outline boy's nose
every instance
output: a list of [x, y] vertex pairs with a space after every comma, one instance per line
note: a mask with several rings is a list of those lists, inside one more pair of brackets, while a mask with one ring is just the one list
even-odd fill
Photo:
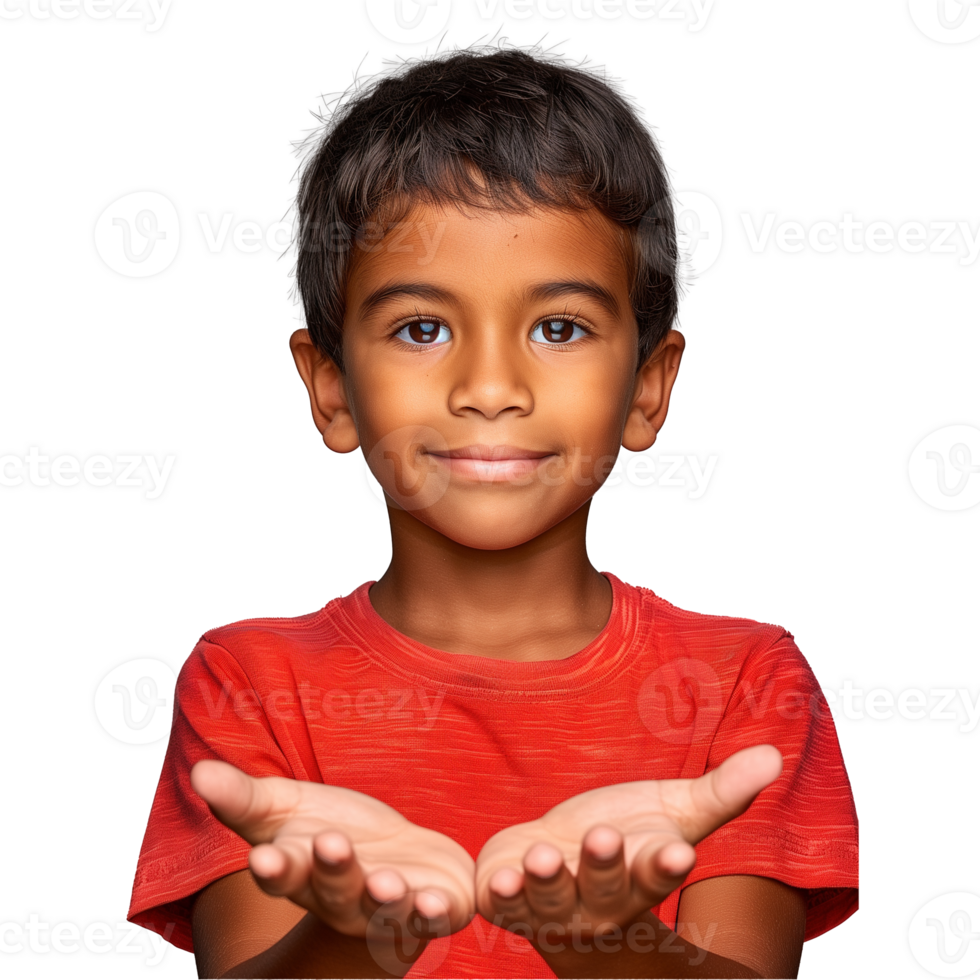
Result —
[[511, 409], [520, 415], [529, 414], [534, 406], [533, 395], [519, 364], [519, 354], [492, 340], [471, 345], [455, 366], [458, 372], [450, 394], [449, 407], [454, 414], [479, 413], [490, 420]]

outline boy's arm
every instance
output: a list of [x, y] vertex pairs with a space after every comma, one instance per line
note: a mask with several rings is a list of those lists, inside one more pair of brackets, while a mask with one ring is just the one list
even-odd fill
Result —
[[801, 894], [777, 882], [755, 876], [730, 877], [726, 885], [712, 879], [692, 885], [677, 919], [686, 924], [681, 939], [649, 911], [682, 885], [695, 863], [694, 845], [746, 810], [758, 793], [778, 777], [783, 763], [774, 746], [762, 745], [740, 750], [701, 778], [624, 783], [587, 791], [559, 804], [539, 819], [500, 831], [485, 844], [478, 858], [476, 877], [477, 907], [484, 917], [527, 938], [558, 976], [637, 976], [746, 977], [787, 974], [798, 965], [806, 909]]
[[199, 977], [365, 977], [394, 976], [382, 969], [371, 953], [365, 937], [351, 937], [332, 929], [315, 916], [287, 899], [270, 896], [259, 888], [249, 870], [242, 870], [215, 881], [198, 894], [192, 910], [193, 942]]
[[415, 825], [383, 802], [349, 789], [277, 777], [253, 778], [223, 761], [202, 760], [189, 773], [193, 789], [207, 803], [217, 818], [251, 844], [249, 869], [214, 881], [198, 894], [190, 919], [201, 976], [404, 976], [432, 939], [462, 929], [473, 917], [473, 860], [458, 843], [432, 830]]
[[682, 891], [677, 932], [647, 911], [604, 940], [579, 941], [577, 950], [570, 941], [561, 952], [552, 951], [558, 943], [548, 942], [549, 949], [536, 948], [558, 977], [645, 977], [710, 978], [797, 977], [802, 951], [806, 918], [805, 901], [802, 892], [772, 879], [744, 875], [702, 880]]
[[763, 977], [796, 977], [799, 969], [806, 925], [806, 901], [804, 892], [775, 879], [750, 875], [732, 875], [702, 880], [682, 889], [678, 914], [678, 934], [686, 941], [708, 948], [714, 953], [751, 966]]

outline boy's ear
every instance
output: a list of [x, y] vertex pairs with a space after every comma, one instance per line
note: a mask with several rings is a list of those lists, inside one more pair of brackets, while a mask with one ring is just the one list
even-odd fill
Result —
[[313, 419], [328, 448], [339, 453], [348, 453], [357, 448], [359, 441], [353, 418], [348, 405], [343, 376], [333, 360], [317, 351], [306, 329], [298, 329], [290, 336], [290, 347], [296, 366], [309, 393]]
[[670, 396], [679, 368], [686, 341], [678, 330], [670, 330], [658, 347], [641, 367], [637, 374], [633, 401], [627, 418], [622, 441], [624, 448], [636, 452], [644, 451], [654, 444], [658, 433], [665, 421], [668, 409]]

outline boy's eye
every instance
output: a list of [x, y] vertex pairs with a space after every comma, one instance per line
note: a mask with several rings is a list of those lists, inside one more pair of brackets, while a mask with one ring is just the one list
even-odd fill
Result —
[[421, 320], [407, 324], [396, 333], [396, 337], [410, 344], [417, 345], [434, 345], [443, 343], [450, 339], [450, 332], [448, 327], [435, 321], [429, 320]]
[[563, 344], [587, 335], [582, 327], [570, 320], [544, 320], [537, 324], [531, 334], [531, 340], [552, 344]]

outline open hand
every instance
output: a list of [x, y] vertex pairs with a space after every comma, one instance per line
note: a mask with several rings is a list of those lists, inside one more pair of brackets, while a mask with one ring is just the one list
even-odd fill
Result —
[[[190, 776], [193, 789], [206, 801], [217, 818], [252, 845], [248, 863], [259, 886], [270, 895], [284, 897], [313, 913], [337, 932], [372, 939], [372, 932], [397, 940], [408, 932], [420, 940], [454, 932], [466, 926], [474, 915], [473, 860], [461, 845], [441, 833], [413, 824], [394, 809], [368, 795], [344, 788], [277, 777], [252, 778], [226, 762], [203, 760], [194, 765]], [[419, 955], [426, 943], [412, 943]]]
[[622, 783], [585, 792], [560, 803], [537, 820], [506, 828], [489, 839], [479, 854], [476, 869], [476, 907], [484, 917], [509, 929], [521, 924], [530, 937], [539, 937], [541, 928], [556, 925], [583, 936], [602, 935], [626, 924], [664, 899], [679, 886], [695, 864], [694, 844], [747, 809], [757, 794], [780, 775], [783, 758], [774, 746], [760, 745], [737, 752], [718, 767], [700, 778]]

